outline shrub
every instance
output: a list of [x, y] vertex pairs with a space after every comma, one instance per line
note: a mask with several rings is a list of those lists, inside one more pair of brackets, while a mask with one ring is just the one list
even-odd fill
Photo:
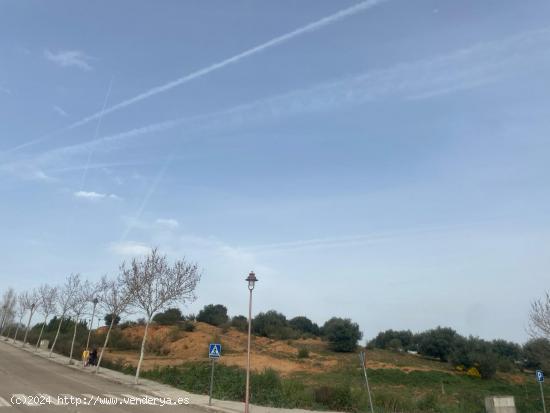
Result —
[[398, 331], [390, 329], [379, 333], [374, 339], [369, 342], [369, 346], [372, 347], [384, 349], [392, 349], [396, 350], [401, 349], [409, 349], [413, 347], [413, 335], [410, 330], [406, 330]]
[[[113, 314], [106, 314], [104, 318], [104, 321], [106, 326], [110, 326], [113, 319]], [[113, 326], [117, 326], [120, 322], [121, 319], [120, 316], [116, 315], [114, 319]]]
[[248, 320], [245, 316], [239, 315], [232, 317], [231, 324], [231, 326], [242, 332], [246, 332], [248, 328]]
[[307, 358], [309, 358], [309, 350], [305, 347], [301, 347], [298, 351], [297, 357], [300, 359]]
[[227, 312], [227, 308], [220, 304], [215, 305], [209, 304], [204, 307], [199, 313], [196, 317], [197, 321], [204, 322], [216, 326], [226, 323], [229, 319]]
[[310, 334], [316, 336], [320, 335], [320, 330], [319, 326], [311, 321], [311, 320], [304, 316], [299, 316], [291, 319], [288, 323], [290, 327], [299, 332], [306, 334]]
[[342, 386], [323, 386], [319, 387], [314, 390], [314, 401], [332, 410], [343, 411], [348, 411], [352, 410], [353, 404], [353, 400], [350, 387], [341, 385]]
[[460, 338], [456, 331], [450, 328], [437, 327], [436, 329], [429, 330], [423, 333], [418, 336], [418, 352], [423, 355], [438, 358], [442, 361], [448, 361], [449, 357], [453, 351], [456, 343]]
[[550, 372], [550, 341], [544, 338], [530, 339], [523, 347], [523, 367], [533, 369], [542, 369]]
[[362, 333], [360, 332], [358, 324], [354, 323], [349, 319], [344, 319], [335, 317], [326, 322], [323, 327], [323, 333], [327, 340], [328, 340], [330, 349], [337, 352], [351, 352], [355, 350], [357, 345], [357, 341], [362, 338]]
[[153, 317], [153, 321], [161, 325], [173, 325], [179, 322], [184, 321], [184, 318], [181, 312], [178, 308], [170, 308], [165, 311], [157, 314]]
[[258, 314], [254, 319], [252, 325], [253, 332], [258, 335], [276, 339], [280, 339], [283, 340], [291, 338], [296, 338], [297, 334], [289, 325], [284, 315], [273, 310], [271, 310], [264, 313]]
[[195, 326], [196, 327], [194, 322], [187, 320], [183, 321], [185, 322], [180, 323], [180, 327], [183, 331], [187, 332], [191, 332], [195, 330]]

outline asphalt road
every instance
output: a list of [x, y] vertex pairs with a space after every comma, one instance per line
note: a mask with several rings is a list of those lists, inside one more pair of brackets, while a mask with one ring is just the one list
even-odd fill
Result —
[[178, 405], [169, 406], [165, 404], [168, 400], [161, 398], [153, 400], [153, 396], [149, 396], [132, 388], [119, 384], [51, 362], [18, 349], [6, 343], [1, 339], [0, 344], [0, 413], [4, 411], [8, 413], [21, 411], [26, 412], [31, 411], [39, 413], [54, 412], [142, 412], [171, 412], [204, 413], [203, 410], [183, 404], [183, 400], [170, 400]]

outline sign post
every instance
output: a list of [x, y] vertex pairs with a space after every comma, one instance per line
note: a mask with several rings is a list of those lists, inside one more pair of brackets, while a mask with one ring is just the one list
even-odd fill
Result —
[[365, 352], [361, 352], [360, 351], [359, 356], [363, 370], [364, 375], [366, 384], [366, 388], [368, 393], [370, 407], [371, 413], [374, 413], [371, 394], [368, 379], [366, 367], [366, 357]]
[[539, 384], [541, 395], [542, 402], [543, 408], [543, 412], [546, 413], [546, 408], [544, 395], [543, 388], [544, 376], [544, 372], [541, 370], [537, 370], [536, 373], [536, 377]]
[[211, 370], [210, 386], [209, 393], [209, 406], [211, 406], [212, 394], [213, 393], [214, 375], [215, 361], [221, 357], [221, 344], [215, 343], [211, 343], [209, 346], [209, 357], [211, 360], [211, 365], [212, 363]]

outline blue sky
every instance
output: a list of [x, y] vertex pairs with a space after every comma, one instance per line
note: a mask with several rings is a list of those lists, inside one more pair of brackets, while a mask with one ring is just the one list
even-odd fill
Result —
[[420, 330], [446, 324], [465, 334], [524, 341], [529, 303], [549, 288], [550, 195], [548, 166], [550, 118], [550, 3], [543, 1], [441, 0], [222, 2], [139, 1], [97, 2], [5, 0], [0, 4], [0, 243], [2, 287], [31, 288], [43, 282], [61, 283], [70, 272], [79, 272], [93, 281], [105, 273], [116, 274], [118, 264], [156, 245], [173, 259], [184, 256], [199, 263], [205, 272], [196, 302], [183, 309], [191, 313], [210, 303], [225, 303], [233, 315], [247, 312], [245, 276], [252, 268], [260, 279], [255, 294], [255, 312], [275, 308], [290, 317], [304, 314], [321, 323], [333, 315], [349, 317], [358, 322], [367, 339], [387, 328]]

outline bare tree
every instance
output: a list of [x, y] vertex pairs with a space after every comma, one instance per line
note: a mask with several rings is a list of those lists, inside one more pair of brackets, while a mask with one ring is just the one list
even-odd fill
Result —
[[69, 364], [71, 364], [74, 350], [74, 345], [76, 337], [77, 329], [81, 317], [90, 303], [93, 295], [92, 286], [87, 280], [82, 281], [77, 273], [74, 283], [74, 287], [75, 291], [70, 305], [70, 311], [74, 318], [74, 328], [69, 358]]
[[73, 298], [77, 291], [80, 284], [80, 274], [71, 274], [67, 279], [64, 285], [60, 290], [58, 295], [58, 299], [59, 323], [56, 334], [49, 353], [49, 357], [52, 357], [53, 352], [54, 348], [59, 336], [60, 332], [61, 326], [66, 316], [70, 309], [73, 302]]
[[17, 302], [15, 312], [15, 314], [18, 320], [13, 340], [13, 343], [15, 343], [17, 338], [18, 333], [21, 325], [22, 325], [22, 320], [26, 312], [30, 305], [30, 300], [27, 292], [23, 293], [20, 293], [17, 298]]
[[45, 327], [49, 316], [55, 313], [57, 308], [56, 304], [58, 297], [58, 291], [57, 287], [52, 287], [46, 284], [39, 287], [38, 292], [40, 299], [40, 306], [44, 315], [44, 319], [39, 335], [36, 345], [36, 351], [38, 350], [43, 333]]
[[134, 383], [138, 384], [141, 365], [143, 360], [149, 325], [154, 315], [160, 310], [177, 302], [191, 301], [195, 299], [195, 289], [201, 277], [197, 264], [187, 262], [183, 259], [175, 262], [171, 267], [165, 255], [161, 256], [156, 248], [142, 260], [133, 259], [130, 268], [126, 268], [125, 262], [121, 267], [122, 277], [126, 286], [132, 295], [132, 305], [146, 314], [146, 324], [141, 346], [141, 350]]
[[14, 308], [16, 303], [16, 294], [13, 288], [9, 288], [3, 295], [1, 305], [2, 315], [0, 327], [1, 334], [3, 335], [6, 328], [9, 322], [11, 317], [13, 317]]
[[544, 337], [550, 340], [550, 292], [546, 292], [545, 297], [534, 301], [531, 305], [531, 310], [529, 316], [530, 321], [529, 326], [529, 332], [532, 337]]
[[124, 281], [122, 266], [119, 276], [115, 279], [109, 279], [105, 275], [101, 281], [101, 296], [100, 300], [102, 308], [109, 314], [111, 315], [111, 320], [105, 339], [95, 370], [95, 373], [99, 371], [100, 366], [106, 347], [107, 347], [111, 331], [117, 318], [126, 311], [132, 299], [132, 295], [131, 295], [127, 285]]
[[29, 293], [28, 294], [29, 316], [25, 332], [23, 343], [24, 348], [26, 344], [31, 322], [33, 315], [38, 308], [40, 304], [40, 296], [36, 289]]

